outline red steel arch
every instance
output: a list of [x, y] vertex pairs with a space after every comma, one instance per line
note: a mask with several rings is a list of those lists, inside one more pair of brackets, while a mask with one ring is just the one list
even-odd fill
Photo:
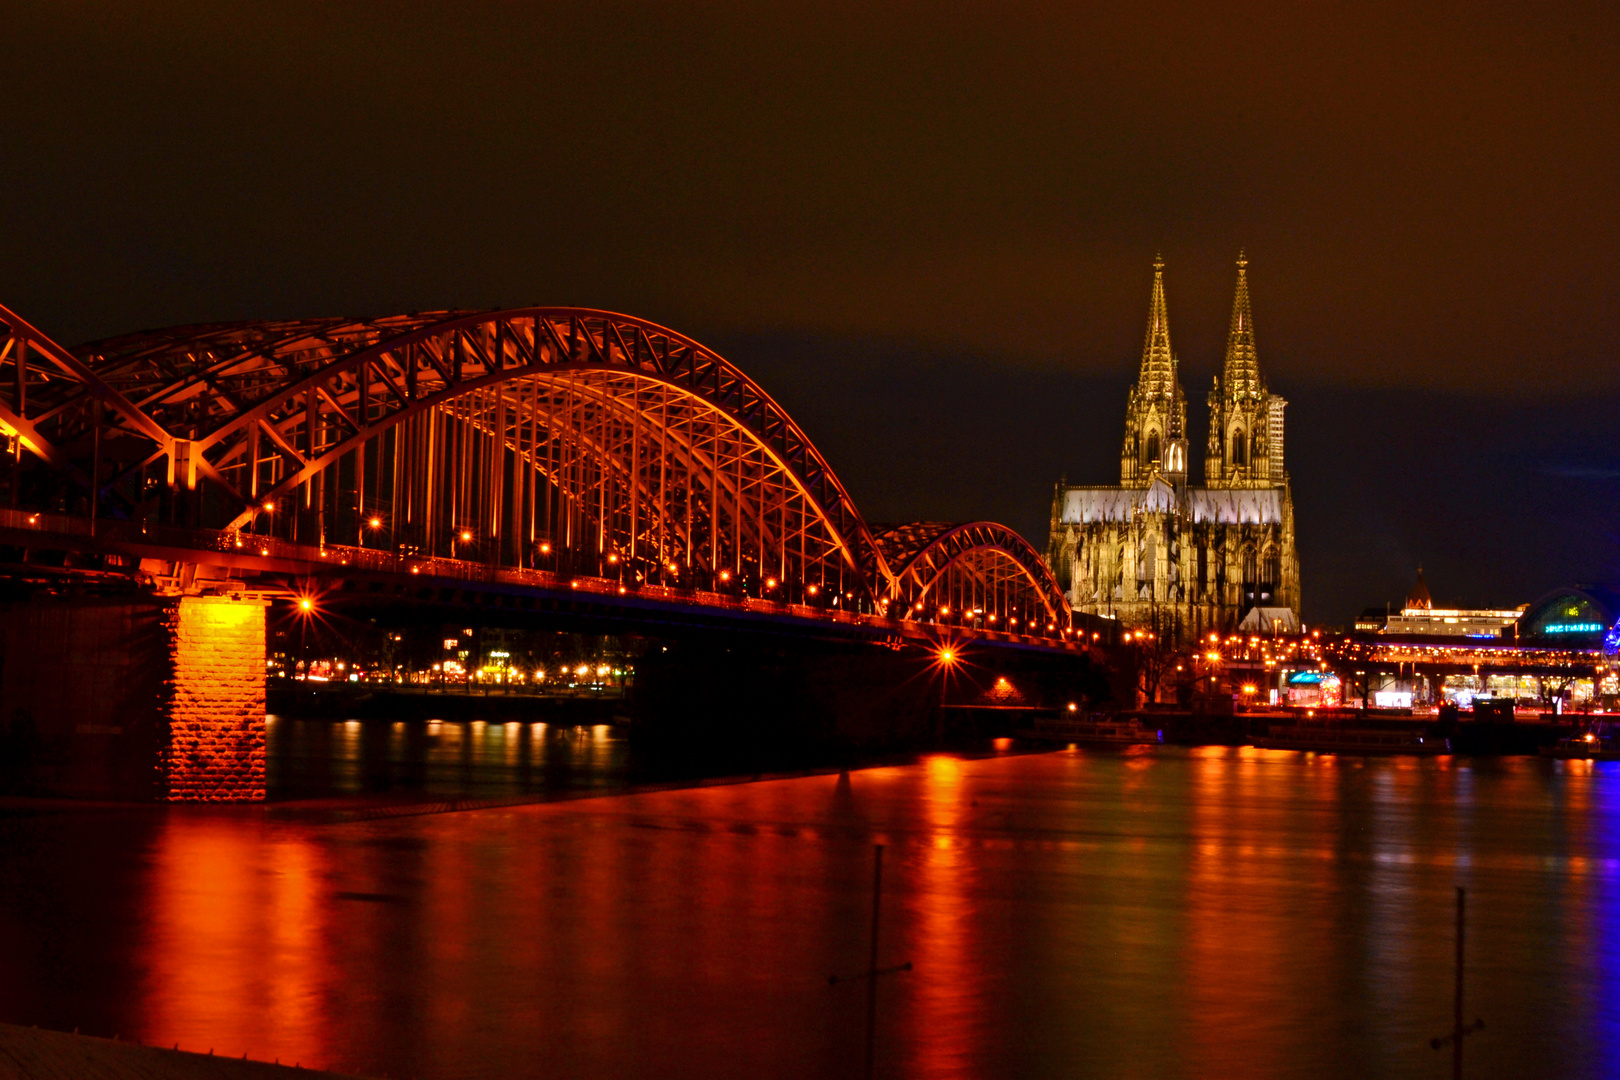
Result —
[[1067, 629], [1070, 617], [1067, 601], [1041, 556], [1018, 533], [993, 522], [952, 523], [919, 522], [889, 527], [877, 532], [874, 539], [890, 570], [889, 610], [905, 610], [913, 617], [936, 617], [943, 608], [948, 616], [975, 616], [986, 626], [1002, 629], [1032, 628], [1040, 623]]
[[838, 479], [802, 430], [765, 391], [724, 358], [685, 336], [642, 319], [592, 309], [538, 307], [499, 311], [440, 311], [365, 320], [325, 319], [207, 324], [136, 333], [66, 351], [10, 311], [0, 307], [0, 433], [10, 437], [12, 505], [275, 535], [299, 541], [393, 548], [515, 566], [546, 567], [710, 588], [731, 587], [801, 602], [851, 601], [873, 612], [963, 596], [1002, 621], [1068, 623], [1067, 605], [1038, 555], [1016, 533], [991, 523], [902, 525], [875, 538]]
[[[96, 367], [136, 381], [140, 405], [156, 415], [192, 422], [193, 437], [175, 448], [182, 479], [190, 485], [198, 468], [235, 504], [227, 526], [365, 541], [359, 517], [380, 513], [394, 534], [430, 553], [459, 553], [522, 566], [534, 562], [530, 541], [574, 557], [575, 568], [632, 563], [660, 578], [703, 563], [716, 582], [748, 578], [866, 593], [883, 571], [864, 523], [835, 475], [797, 425], [757, 384], [718, 355], [678, 333], [640, 319], [588, 309], [533, 308], [496, 312], [428, 314], [360, 323], [331, 320], [201, 327], [136, 336], [87, 347]], [[331, 501], [353, 500], [354, 514]], [[593, 549], [581, 564], [580, 542]]]

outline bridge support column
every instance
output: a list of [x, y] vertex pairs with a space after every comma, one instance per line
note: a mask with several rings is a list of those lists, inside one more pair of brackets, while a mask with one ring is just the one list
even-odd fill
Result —
[[65, 598], [42, 595], [0, 606], [0, 792], [134, 801], [191, 800], [257, 800], [265, 797], [265, 601], [222, 597], [147, 597]]
[[215, 596], [182, 597], [167, 611], [168, 649], [172, 675], [164, 710], [168, 735], [159, 762], [163, 797], [171, 801], [240, 801], [265, 799], [265, 639], [266, 601]]

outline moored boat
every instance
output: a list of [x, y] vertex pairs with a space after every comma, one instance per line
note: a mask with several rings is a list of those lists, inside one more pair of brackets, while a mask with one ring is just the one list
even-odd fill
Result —
[[1138, 718], [1106, 718], [1093, 716], [1073, 718], [1036, 719], [1032, 727], [1017, 733], [1020, 737], [1068, 743], [1137, 744], [1159, 744], [1163, 742], [1161, 729], [1144, 727]]
[[1451, 752], [1449, 740], [1413, 728], [1391, 729], [1365, 728], [1349, 728], [1331, 724], [1298, 724], [1274, 726], [1264, 735], [1254, 737], [1253, 745], [1267, 749], [1287, 749], [1350, 754], [1445, 754]]
[[1565, 760], [1620, 760], [1620, 738], [1600, 729], [1575, 733], [1560, 739], [1555, 745], [1543, 747], [1539, 750], [1542, 755]]

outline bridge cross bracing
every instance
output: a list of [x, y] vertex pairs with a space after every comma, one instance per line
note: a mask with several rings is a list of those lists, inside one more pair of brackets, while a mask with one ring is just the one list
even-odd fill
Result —
[[452, 560], [489, 567], [861, 611], [872, 615], [1063, 635], [1071, 620], [1065, 600], [1037, 554], [1016, 533], [991, 523], [909, 525], [874, 533], [811, 441], [765, 391], [722, 357], [674, 331], [631, 317], [587, 309], [531, 308], [494, 312], [435, 312], [368, 320], [325, 319], [204, 325], [146, 332], [66, 350], [1, 307], [0, 430], [8, 439], [7, 500], [11, 508], [106, 523], [132, 522], [210, 535], [232, 536], [249, 553], [272, 543], [387, 552], [394, 560]]

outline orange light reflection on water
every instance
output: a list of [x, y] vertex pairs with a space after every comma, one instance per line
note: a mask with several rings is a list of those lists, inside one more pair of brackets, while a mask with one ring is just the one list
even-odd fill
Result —
[[[963, 760], [937, 755], [914, 766], [486, 810], [312, 825], [290, 813], [187, 807], [129, 826], [151, 840], [118, 896], [72, 895], [77, 922], [114, 928], [94, 948], [17, 953], [10, 971], [62, 1017], [98, 993], [109, 1034], [357, 1073], [430, 1076], [767, 1075], [795, 1080], [860, 1073], [865, 986], [826, 979], [866, 967], [872, 843], [886, 844], [881, 966], [912, 960], [914, 971], [883, 977], [879, 999], [880, 1076], [1416, 1075], [1435, 1060], [1425, 1041], [1449, 1022], [1452, 886], [1469, 885], [1478, 976], [1469, 991], [1480, 1016], [1510, 1018], [1521, 1004], [1539, 1020], [1492, 1045], [1508, 1075], [1571, 1073], [1581, 1061], [1605, 1061], [1620, 970], [1604, 943], [1620, 931], [1620, 847], [1607, 826], [1620, 812], [1620, 771], [1528, 759], [1403, 761], [1228, 748], [1087, 751]], [[11, 824], [91, 848], [101, 841], [63, 814]], [[32, 909], [0, 894], [0, 926], [21, 927]], [[505, 728], [495, 762], [503, 767], [528, 730]], [[0, 869], [20, 867], [16, 845], [0, 849]], [[102, 954], [130, 955], [130, 982]], [[64, 959], [80, 980], [60, 992]]]
[[297, 840], [265, 844], [260, 831], [229, 815], [175, 813], [159, 835], [153, 854], [145, 954], [149, 960], [139, 1004], [148, 1041], [263, 1060], [282, 1058], [319, 1066], [306, 1057], [310, 1048], [333, 1045], [321, 1005], [332, 979], [326, 938], [331, 930], [319, 901], [323, 849]]
[[[963, 828], [967, 810], [966, 762], [941, 754], [925, 760], [922, 790], [926, 831], [915, 847], [900, 848], [899, 883], [907, 910], [901, 915], [912, 924], [904, 939], [916, 971], [891, 977], [902, 981], [884, 991], [903, 1004], [905, 1074], [920, 1077], [970, 1076], [979, 1051], [977, 1036], [984, 1019], [980, 994], [985, 973], [976, 951], [984, 946], [981, 906], [978, 902], [977, 859], [967, 846], [993, 844], [995, 839], [967, 833]], [[883, 967], [901, 958], [879, 958]]]

